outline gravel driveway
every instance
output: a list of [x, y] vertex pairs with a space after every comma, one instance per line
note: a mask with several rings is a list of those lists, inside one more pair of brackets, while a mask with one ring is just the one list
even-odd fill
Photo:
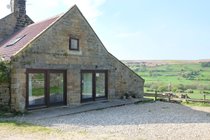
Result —
[[78, 114], [52, 118], [48, 119], [35, 121], [33, 120], [28, 122], [41, 125], [56, 129], [63, 132], [78, 132], [84, 135], [87, 135], [86, 139], [120, 139], [118, 140], [127, 139], [149, 139], [153, 140], [158, 139], [167, 139], [178, 140], [186, 139], [195, 140], [210, 139], [210, 108], [204, 107], [187, 107], [182, 105], [170, 103], [162, 102], [158, 102], [154, 103], [150, 103], [133, 105], [129, 105], [88, 112]]
[[[94, 140], [103, 139], [114, 139], [125, 140], [129, 139], [135, 140], [139, 139], [152, 140], [183, 140], [206, 140], [210, 139], [210, 108], [206, 107], [187, 107], [182, 105], [170, 103], [162, 102], [156, 102], [154, 103], [139, 104], [135, 105], [135, 104], [93, 111], [71, 115], [64, 116], [51, 118], [42, 120], [34, 120], [26, 121], [31, 123], [45, 126], [56, 129], [60, 132], [65, 133], [73, 132], [75, 135], [68, 137], [65, 136], [66, 139], [96, 139]], [[26, 116], [18, 119], [21, 120], [28, 120]]]

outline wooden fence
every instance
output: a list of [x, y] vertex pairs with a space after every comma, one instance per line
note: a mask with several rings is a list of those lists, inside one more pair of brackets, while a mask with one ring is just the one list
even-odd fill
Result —
[[206, 96], [208, 95], [204, 94], [203, 95], [203, 99], [195, 99], [189, 98], [186, 96], [183, 98], [181, 98], [177, 96], [172, 93], [160, 93], [157, 92], [153, 93], [144, 93], [144, 96], [151, 97], [153, 97], [155, 101], [158, 100], [165, 100], [171, 102], [180, 102], [184, 100], [187, 101], [197, 102], [210, 103], [210, 100], [205, 98], [207, 97]]

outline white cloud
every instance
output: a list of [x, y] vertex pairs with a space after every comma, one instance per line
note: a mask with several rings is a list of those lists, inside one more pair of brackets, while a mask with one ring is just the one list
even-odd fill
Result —
[[0, 19], [6, 16], [11, 13], [11, 10], [7, 8], [10, 3], [10, 0], [0, 0]]

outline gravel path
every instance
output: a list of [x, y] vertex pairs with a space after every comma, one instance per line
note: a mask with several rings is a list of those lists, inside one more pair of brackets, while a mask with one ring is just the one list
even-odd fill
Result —
[[[133, 105], [129, 105], [101, 110], [87, 112], [78, 114], [59, 117], [52, 118], [43, 120], [32, 120], [28, 122], [32, 123], [45, 126], [67, 133], [70, 132], [77, 132], [85, 137], [79, 137], [78, 138], [76, 134], [73, 138], [78, 139], [117, 139], [121, 140], [125, 139], [140, 140], [138, 139], [159, 140], [199, 140], [210, 140], [210, 108], [200, 107], [187, 107], [182, 105], [163, 102], [158, 102], [154, 103], [141, 104]], [[22, 120], [26, 120], [28, 118], [21, 118]]]

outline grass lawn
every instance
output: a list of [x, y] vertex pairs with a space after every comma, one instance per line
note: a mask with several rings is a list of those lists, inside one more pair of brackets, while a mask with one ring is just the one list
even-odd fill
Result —
[[210, 104], [208, 103], [192, 102], [188, 101], [189, 102], [183, 102], [181, 103], [182, 105], [191, 106], [206, 107], [210, 107]]
[[4, 130], [8, 129], [9, 130], [13, 130], [17, 131], [22, 134], [33, 133], [40, 132], [48, 134], [52, 132], [52, 130], [44, 127], [34, 125], [27, 123], [22, 123], [14, 121], [0, 121], [0, 130]]
[[60, 135], [57, 131], [45, 127], [33, 125], [28, 123], [21, 123], [14, 121], [0, 121], [0, 139], [3, 140], [18, 139], [16, 140], [23, 139], [36, 139], [40, 140], [42, 139], [46, 139], [46, 137], [55, 136], [56, 139], [56, 135]]
[[[206, 92], [206, 99], [210, 99], [210, 67], [203, 67], [201, 63], [189, 64], [185, 64], [179, 63], [181, 64], [171, 64], [152, 66], [133, 65], [129, 67], [134, 70], [140, 76], [145, 79], [145, 92], [149, 92], [151, 90], [158, 90], [163, 92], [165, 91], [169, 91], [168, 89], [168, 85], [171, 85], [171, 90], [175, 93], [180, 93], [180, 92], [185, 94], [187, 93], [190, 98], [201, 99], [203, 99], [203, 93], [201, 92]], [[188, 91], [192, 91], [194, 93], [186, 92]]]
[[59, 139], [65, 140], [78, 138], [79, 139], [85, 139], [86, 135], [89, 135], [85, 132], [75, 130], [74, 132], [64, 132], [56, 129], [50, 128], [45, 127], [31, 124], [22, 122], [10, 121], [0, 121], [0, 139], [3, 140], [17, 140], [31, 140], [45, 140], [54, 139], [61, 140]]
[[96, 136], [92, 133], [90, 133], [85, 130], [78, 130], [76, 129], [72, 131], [64, 131], [57, 129], [45, 127], [22, 122], [10, 121], [1, 121], [0, 119], [0, 140], [72, 140], [70, 139], [75, 140], [79, 139], [81, 140], [86, 139], [90, 140], [105, 139], [109, 139], [109, 134], [108, 136], [103, 134], [101, 136], [100, 134]]

